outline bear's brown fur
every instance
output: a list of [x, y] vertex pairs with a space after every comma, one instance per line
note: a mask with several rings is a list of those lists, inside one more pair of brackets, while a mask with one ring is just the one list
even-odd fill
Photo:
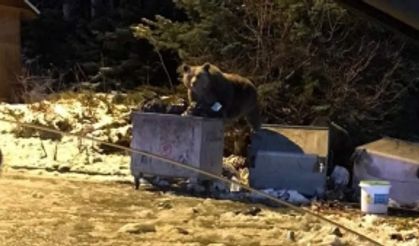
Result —
[[237, 74], [227, 73], [222, 72], [216, 65], [206, 63], [200, 66], [192, 66], [184, 64], [181, 70], [183, 76], [182, 80], [188, 91], [188, 97], [190, 106], [184, 115], [190, 114], [197, 115], [193, 113], [194, 108], [199, 107], [207, 112], [211, 112], [215, 114], [210, 108], [217, 102], [221, 105], [221, 110], [217, 112], [219, 117], [222, 117], [226, 123], [231, 123], [245, 116], [245, 118], [254, 131], [260, 129], [260, 119], [257, 92], [256, 88], [250, 80]]

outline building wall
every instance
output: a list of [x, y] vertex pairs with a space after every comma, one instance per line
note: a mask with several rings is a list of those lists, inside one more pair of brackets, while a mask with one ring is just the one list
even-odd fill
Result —
[[10, 100], [16, 83], [21, 71], [21, 67], [20, 52], [21, 48], [20, 33], [20, 14], [18, 10], [10, 9], [3, 9], [0, 5], [0, 101]]
[[398, 0], [365, 0], [363, 1], [374, 7], [386, 13], [411, 26], [417, 30], [419, 30], [419, 2], [416, 0], [406, 0], [402, 1]]

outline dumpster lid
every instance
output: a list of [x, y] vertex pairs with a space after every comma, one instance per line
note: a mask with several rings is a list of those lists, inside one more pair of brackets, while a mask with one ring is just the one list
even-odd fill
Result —
[[306, 126], [269, 124], [265, 124], [261, 127], [266, 130], [275, 132], [281, 135], [281, 136], [300, 148], [304, 154], [314, 154], [319, 156], [323, 158], [327, 158], [329, 153], [329, 128], [327, 127]]
[[379, 140], [363, 145], [357, 147], [357, 150], [366, 150], [367, 152], [387, 157], [404, 161], [417, 164], [419, 165], [419, 143], [410, 142], [398, 139], [386, 137]]

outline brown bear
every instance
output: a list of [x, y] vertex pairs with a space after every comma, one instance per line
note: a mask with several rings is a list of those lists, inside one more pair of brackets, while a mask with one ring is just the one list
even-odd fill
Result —
[[230, 124], [239, 119], [244, 117], [254, 132], [261, 127], [256, 86], [248, 79], [236, 74], [222, 72], [217, 66], [207, 63], [200, 66], [192, 66], [185, 64], [181, 66], [182, 78], [184, 84], [188, 90], [188, 97], [190, 105], [183, 115], [195, 115], [213, 117], [219, 117], [223, 119], [225, 123]]

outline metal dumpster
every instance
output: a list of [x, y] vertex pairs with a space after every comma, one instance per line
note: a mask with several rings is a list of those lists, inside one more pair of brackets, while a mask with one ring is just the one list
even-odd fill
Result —
[[419, 144], [391, 138], [385, 138], [357, 147], [354, 156], [353, 187], [359, 191], [359, 181], [366, 179], [380, 179], [389, 181], [391, 183], [390, 194], [390, 198], [401, 204], [410, 204], [419, 202]]
[[251, 143], [249, 150], [250, 170], [249, 181], [251, 186], [258, 189], [265, 189], [269, 188], [282, 189], [292, 189], [308, 196], [321, 195], [325, 192], [326, 178], [326, 173], [329, 150], [329, 128], [325, 127], [299, 126], [267, 125], [263, 125], [261, 130], [252, 136]]
[[[133, 115], [133, 136], [131, 144], [132, 148], [152, 153], [173, 160], [199, 168], [217, 175], [221, 175], [222, 169], [223, 146], [224, 140], [223, 124], [221, 120], [217, 119], [210, 119], [198, 117], [186, 117], [178, 115], [135, 112]], [[144, 174], [154, 176], [207, 179], [197, 173], [174, 165], [139, 154], [132, 154], [131, 163], [131, 172], [136, 180]]]

